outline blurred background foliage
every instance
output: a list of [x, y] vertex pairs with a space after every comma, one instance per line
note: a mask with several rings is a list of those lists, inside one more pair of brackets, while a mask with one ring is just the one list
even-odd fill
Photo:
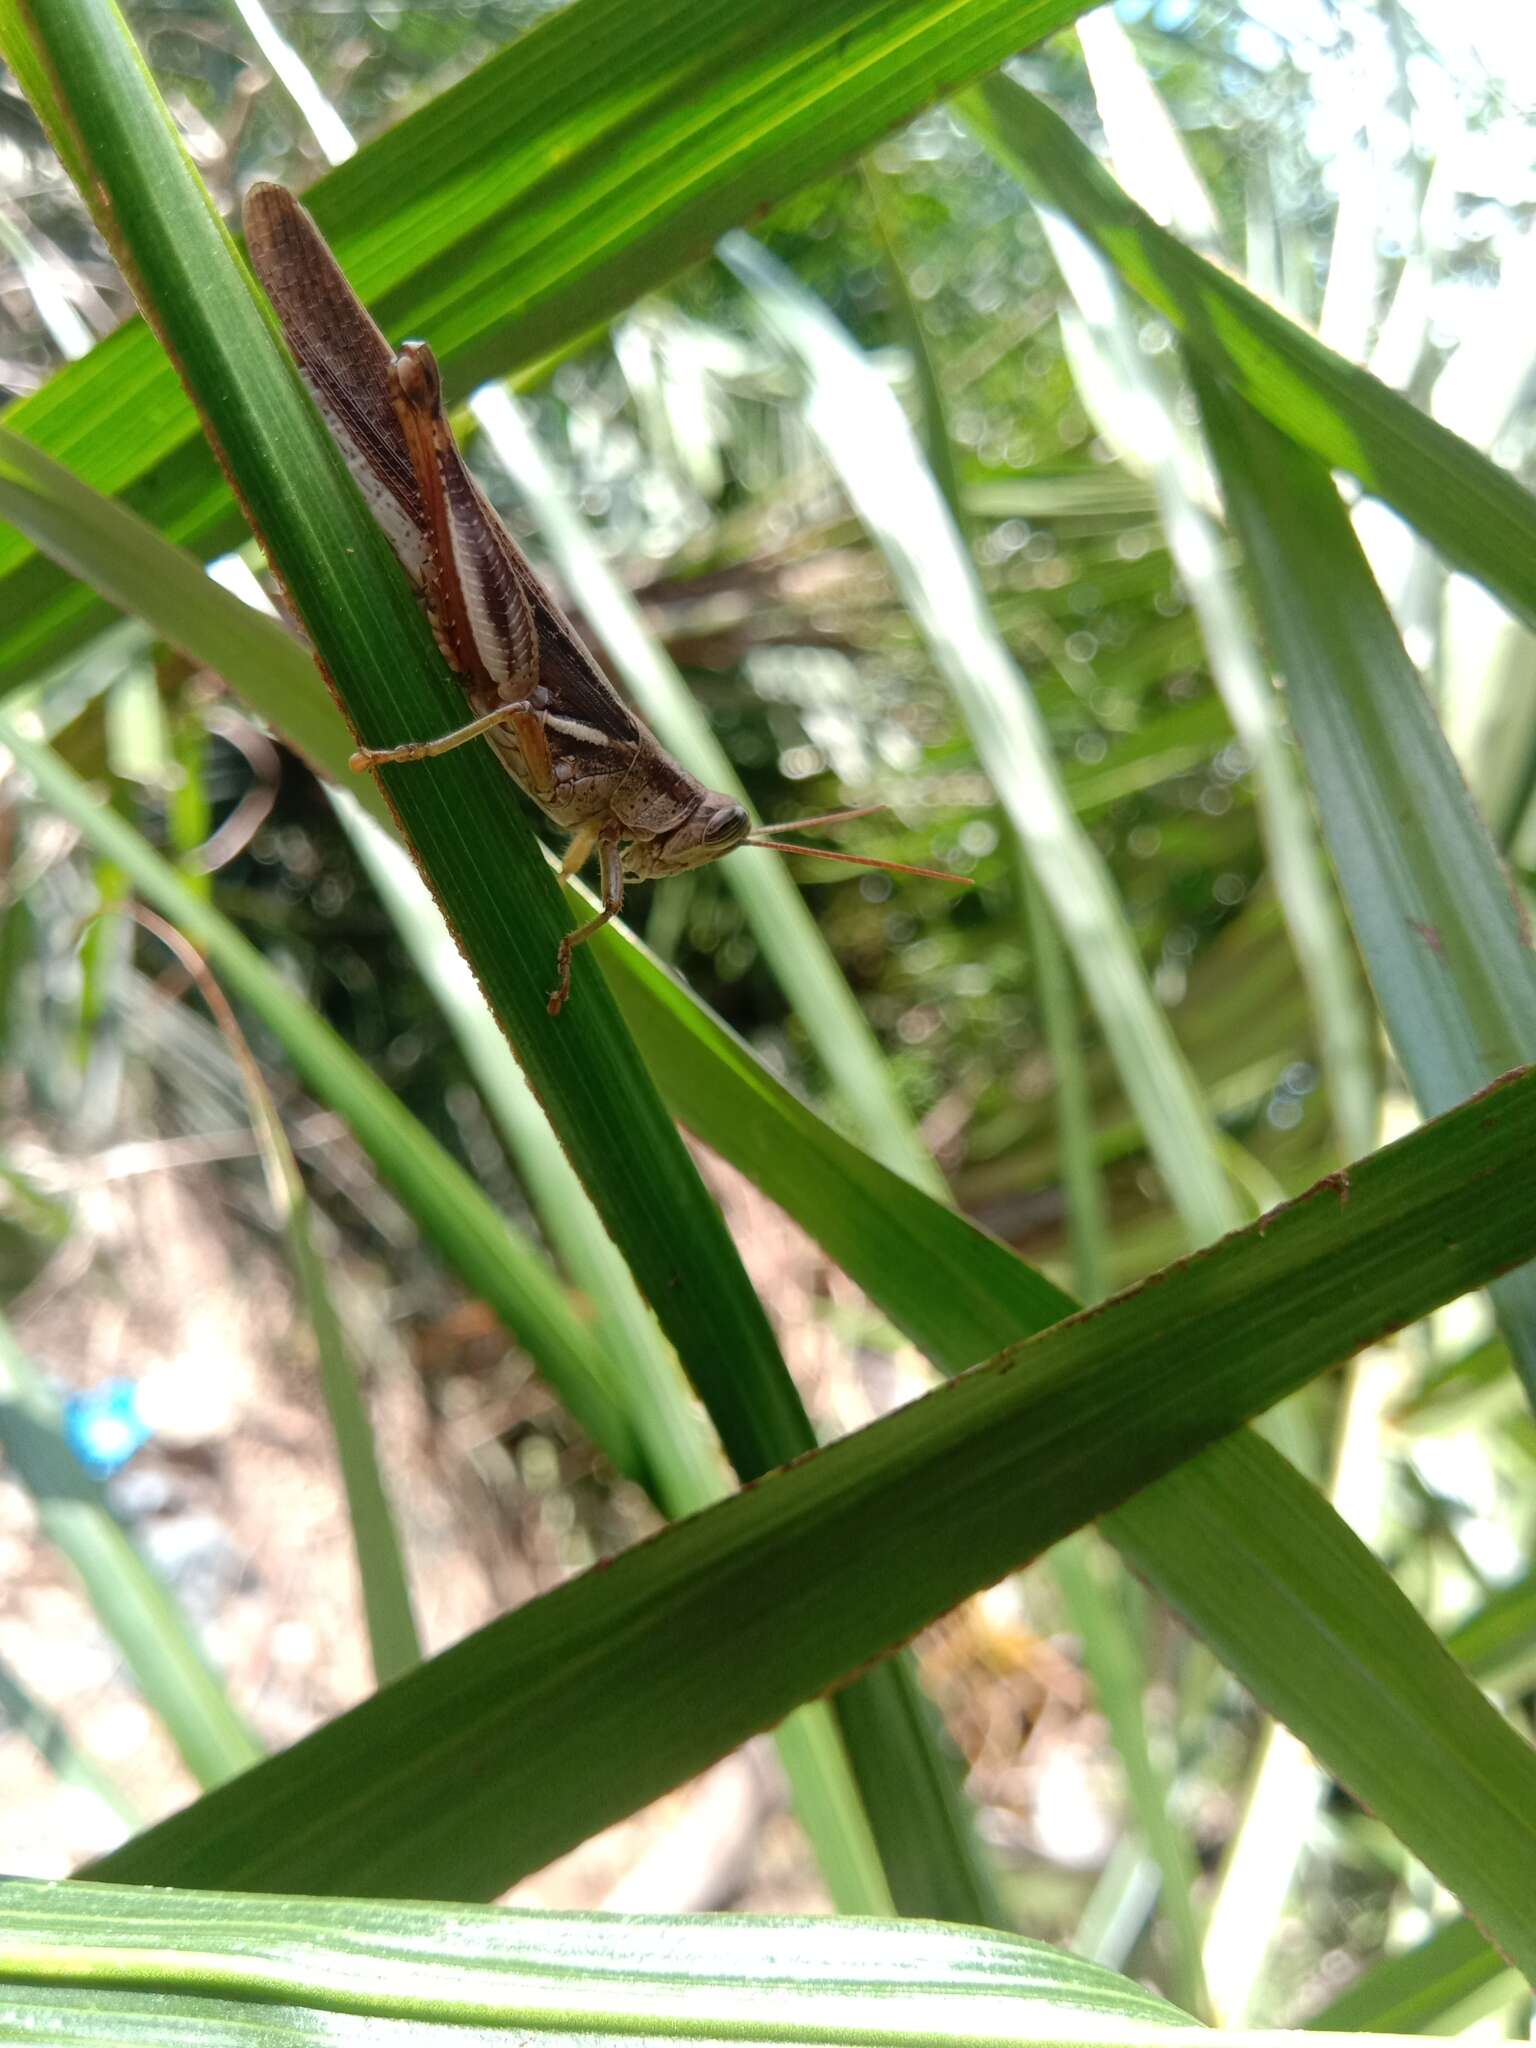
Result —
[[[801, 410], [801, 373], [731, 268], [706, 260], [523, 384], [536, 441], [686, 681], [764, 820], [882, 801], [840, 844], [969, 876], [974, 889], [798, 863], [793, 870], [958, 1206], [1069, 1287], [1124, 1284], [1188, 1243], [1095, 1012], [1057, 972], [1058, 1018], [1078, 1040], [1106, 1228], [1092, 1247], [1071, 1241], [1041, 958], [1050, 927], [1020, 892], [1012, 829], [931, 650]], [[1137, 952], [1212, 1115], [1239, 1216], [1294, 1193], [1345, 1157], [1318, 1012], [1280, 909], [1247, 746], [1220, 691], [1139, 435], [1135, 394], [1069, 307], [1050, 240], [1014, 178], [954, 112], [937, 108], [753, 224], [753, 233], [861, 348], [907, 409], [980, 573], [995, 624], [1028, 679], [1074, 814], [1108, 868]], [[1536, 188], [1530, 31], [1519, 9], [1410, 0], [1123, 0], [1093, 43], [1060, 34], [1014, 67], [1096, 144], [1110, 107], [1127, 46], [1156, 86], [1211, 209], [1204, 243], [1270, 297], [1527, 480], [1536, 454], [1528, 293]], [[161, 1000], [176, 972], [128, 916], [125, 878], [14, 788], [2, 813], [10, 873], [0, 946], [7, 1136], [0, 1228], [5, 1290], [64, 1396], [154, 1364], [171, 1393], [143, 1424], [151, 1446], [113, 1482], [216, 1647], [251, 1526], [213, 1498], [200, 1537], [170, 1507], [207, 1499], [194, 1468], [221, 1425], [184, 1412], [206, 1335], [184, 1335], [179, 1379], [154, 1352], [154, 1229], [124, 1259], [108, 1191], [140, 1172], [193, 1171], [231, 1251], [280, 1301], [234, 1060], [198, 1011]], [[455, 1036], [317, 780], [208, 675], [124, 621], [44, 675], [14, 674], [65, 754], [241, 928], [506, 1213], [540, 1227]], [[1086, 1546], [1072, 1575], [986, 1599], [929, 1644], [925, 1673], [963, 1747], [1019, 1923], [1168, 1982], [1168, 1933], [1151, 1914], [1146, 1850], [1122, 1821], [1118, 1766], [1073, 1645], [1095, 1603], [1113, 1602], [1135, 1651], [1157, 1764], [1208, 1904], [1241, 1820], [1259, 1732], [1250, 1702], [1160, 1609]], [[471, 1440], [498, 1544], [514, 1528], [524, 1566], [482, 1565], [494, 1607], [629, 1539], [648, 1514], [532, 1385], [261, 1030], [248, 1026], [309, 1177], [322, 1242], [349, 1286], [344, 1317], [371, 1362], [405, 1331], [431, 1465]], [[1470, 1306], [1391, 1353], [1374, 1396], [1367, 1523], [1419, 1606], [1447, 1627], [1514, 1579], [1530, 1549], [1531, 1425], [1483, 1311]], [[1375, 506], [1359, 522], [1411, 652], [1521, 888], [1536, 872], [1530, 637]], [[1442, 1901], [1386, 1831], [1325, 1787], [1294, 1851], [1307, 1877], [1264, 1923], [1250, 1977], [1223, 2005], [1273, 2021], [1315, 2008], [1365, 1961], [1426, 1931]], [[227, 215], [257, 176], [303, 188], [346, 143], [280, 85], [278, 59], [237, 7], [191, 4], [126, 9], [196, 164]], [[0, 395], [23, 398], [130, 312], [132, 302], [22, 99], [0, 90]], [[363, 140], [445, 89], [549, 10], [472, 1], [436, 8], [334, 3], [276, 17], [324, 105]], [[829, 1079], [721, 866], [632, 894], [627, 920], [778, 1073], [819, 1102]], [[762, 1203], [736, 1188], [730, 1213], [823, 1423], [855, 1422], [916, 1381], [917, 1359], [848, 1285], [793, 1247]], [[263, 1729], [280, 1740], [363, 1683], [356, 1669], [318, 1679], [325, 1642]], [[1195, 416], [1166, 327], [1137, 309], [1129, 331], [1186, 429]], [[1535, 1632], [1522, 1612], [1483, 1653], [1524, 1722]], [[1333, 1386], [1302, 1401], [1288, 1449], [1322, 1473], [1342, 1410]], [[479, 471], [508, 522], [543, 563], [539, 516], [482, 448]], [[1362, 993], [1362, 1031], [1389, 1130], [1412, 1114]], [[433, 1614], [439, 1638], [476, 1618], [471, 1598]], [[21, 1665], [36, 1637], [19, 1625], [0, 1656]], [[24, 1833], [10, 1866], [48, 1864]]]

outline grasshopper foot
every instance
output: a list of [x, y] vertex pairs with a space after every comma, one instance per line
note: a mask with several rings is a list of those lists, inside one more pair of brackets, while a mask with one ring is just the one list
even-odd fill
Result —
[[558, 980], [555, 989], [551, 991], [547, 1001], [547, 1011], [552, 1016], [558, 1016], [570, 994], [572, 939], [566, 938], [561, 941], [557, 957]]
[[349, 768], [355, 773], [364, 773], [384, 765], [413, 762], [428, 758], [442, 750], [438, 742], [408, 743], [392, 748], [358, 747], [349, 758]]

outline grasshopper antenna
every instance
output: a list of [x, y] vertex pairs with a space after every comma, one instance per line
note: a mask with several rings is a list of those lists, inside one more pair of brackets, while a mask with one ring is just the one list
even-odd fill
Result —
[[862, 868], [931, 879], [966, 888], [973, 886], [973, 878], [934, 868], [787, 843], [776, 839], [766, 839], [754, 836], [739, 843], [748, 846], [761, 846], [780, 853], [844, 863]]
[[881, 802], [758, 828], [741, 844], [764, 847], [783, 853], [838, 862], [868, 869], [932, 879], [963, 887], [973, 887], [972, 878], [928, 867], [788, 843], [777, 837], [779, 833], [837, 824], [884, 811], [889, 807]]
[[783, 832], [808, 829], [841, 823], [875, 814], [889, 808], [885, 803], [874, 803], [860, 807], [841, 810], [808, 818], [790, 820], [776, 825], [758, 826], [754, 828], [754, 840], [761, 840], [775, 837]]

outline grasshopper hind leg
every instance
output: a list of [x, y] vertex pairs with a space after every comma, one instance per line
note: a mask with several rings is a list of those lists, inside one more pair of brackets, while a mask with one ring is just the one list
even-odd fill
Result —
[[574, 837], [561, 865], [561, 879], [568, 879], [584, 862], [595, 843], [599, 846], [603, 909], [597, 916], [561, 937], [557, 955], [557, 985], [549, 996], [547, 1006], [550, 1016], [558, 1015], [569, 995], [573, 951], [606, 925], [622, 909], [624, 888], [619, 839], [613, 826], [582, 827]]

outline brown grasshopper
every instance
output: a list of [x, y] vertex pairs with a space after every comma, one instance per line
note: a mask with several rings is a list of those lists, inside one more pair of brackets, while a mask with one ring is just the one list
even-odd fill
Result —
[[[748, 844], [960, 883], [965, 878], [917, 867], [781, 843], [770, 826], [756, 829], [739, 800], [708, 789], [672, 758], [610, 686], [471, 475], [447, 422], [436, 358], [424, 343], [408, 342], [396, 353], [353, 292], [310, 216], [284, 187], [265, 182], [250, 189], [243, 215], [249, 258], [275, 310], [306, 385], [425, 609], [442, 654], [464, 689], [473, 716], [465, 726], [435, 739], [355, 752], [353, 769], [422, 760], [484, 736], [517, 784], [553, 822], [572, 834], [560, 871], [566, 880], [596, 851], [601, 865], [601, 913], [562, 938], [549, 1011], [557, 1014], [569, 992], [572, 952], [621, 910], [625, 883], [677, 875]], [[866, 814], [851, 810], [800, 822], [802, 828]]]

